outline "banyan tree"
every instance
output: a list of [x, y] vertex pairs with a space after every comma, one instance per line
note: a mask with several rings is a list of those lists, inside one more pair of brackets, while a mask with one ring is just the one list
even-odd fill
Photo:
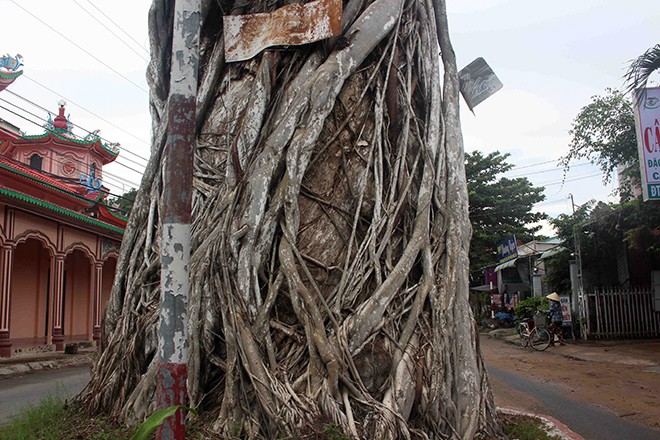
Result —
[[[344, 0], [340, 36], [305, 45], [272, 47], [245, 61], [228, 63], [224, 53], [223, 16], [269, 12], [291, 2], [280, 0], [203, 1], [195, 139], [190, 272], [188, 402], [202, 412], [206, 430], [222, 438], [303, 438], [328, 425], [354, 438], [468, 438], [498, 436], [500, 431], [468, 300], [468, 254], [470, 235], [462, 140], [458, 109], [459, 90], [455, 57], [450, 43], [444, 0]], [[116, 415], [127, 423], [139, 423], [155, 409], [160, 282], [160, 229], [162, 225], [163, 164], [167, 130], [174, 1], [155, 1], [150, 12], [151, 60], [148, 71], [153, 128], [152, 152], [122, 244], [112, 296], [107, 306], [91, 381], [79, 398], [89, 412]]]

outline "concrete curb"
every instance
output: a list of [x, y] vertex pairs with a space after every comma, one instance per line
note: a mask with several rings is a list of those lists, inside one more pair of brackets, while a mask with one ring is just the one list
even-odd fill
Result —
[[89, 365], [94, 355], [93, 351], [74, 355], [69, 355], [60, 353], [49, 356], [52, 359], [42, 359], [31, 361], [25, 359], [21, 359], [21, 357], [11, 358], [11, 360], [0, 363], [0, 379], [7, 378], [16, 375], [24, 374], [47, 369], [57, 369], [76, 366]]

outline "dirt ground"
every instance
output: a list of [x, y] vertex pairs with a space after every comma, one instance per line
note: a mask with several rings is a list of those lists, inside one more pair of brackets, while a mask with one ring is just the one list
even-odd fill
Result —
[[[536, 352], [529, 348], [524, 349], [501, 340], [482, 335], [480, 339], [481, 349], [487, 364], [498, 368], [517, 373], [538, 381], [556, 384], [564, 389], [568, 398], [598, 405], [611, 411], [622, 417], [655, 429], [660, 429], [660, 361], [655, 351], [649, 350], [650, 346], [632, 344], [628, 347], [625, 343], [602, 344], [594, 346], [569, 345], [565, 347], [550, 347], [546, 352]], [[530, 396], [508, 387], [491, 375], [490, 379], [496, 405], [536, 412], [542, 412], [540, 403]], [[584, 353], [584, 356], [572, 356], [571, 353]], [[561, 356], [562, 349], [570, 357]]]

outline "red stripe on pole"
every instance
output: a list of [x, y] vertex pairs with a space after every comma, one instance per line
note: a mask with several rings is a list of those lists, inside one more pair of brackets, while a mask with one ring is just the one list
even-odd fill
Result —
[[195, 96], [186, 96], [178, 94], [172, 94], [169, 100], [168, 134], [166, 155], [167, 159], [164, 177], [163, 199], [169, 203], [164, 204], [162, 217], [163, 223], [172, 223], [189, 224], [191, 219], [192, 182], [193, 178], [193, 160], [195, 140], [195, 113], [196, 109]]
[[[187, 390], [186, 386], [187, 374], [187, 365], [179, 363], [162, 363], [158, 365], [157, 385], [158, 407], [164, 409], [171, 406], [186, 405], [187, 401]], [[168, 418], [159, 429], [157, 433], [157, 438], [165, 438], [169, 439], [182, 440], [186, 438], [184, 421], [185, 417], [185, 410], [178, 410], [174, 416]]]

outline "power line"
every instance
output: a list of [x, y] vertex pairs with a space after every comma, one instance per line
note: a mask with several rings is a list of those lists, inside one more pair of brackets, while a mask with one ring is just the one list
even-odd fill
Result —
[[[41, 181], [42, 184], [48, 187], [64, 193], [73, 197], [91, 204], [95, 204], [99, 202], [97, 200], [89, 199], [73, 191], [51, 184], [47, 182]], [[99, 189], [98, 192], [110, 195], [117, 198], [127, 200], [131, 200], [120, 195], [114, 194], [108, 191]], [[5, 154], [0, 153], [0, 157], [1, 156], [11, 161], [19, 163], [22, 165], [27, 166], [26, 164], [4, 155]], [[110, 209], [117, 211], [120, 211], [116, 208], [111, 206], [106, 203], [105, 206]], [[39, 170], [34, 170], [46, 174], [51, 175], [51, 173], [47, 173]], [[56, 175], [52, 175], [54, 177], [61, 177]], [[60, 182], [61, 184], [66, 185], [64, 182]]]
[[[21, 76], [31, 81], [52, 93], [64, 99], [68, 102], [72, 104], [85, 111], [91, 115], [105, 122], [115, 128], [132, 137], [145, 145], [149, 146], [150, 144], [144, 140], [120, 127], [113, 123], [98, 115], [72, 100], [42, 84], [41, 83], [25, 74]], [[126, 152], [147, 162], [149, 160], [129, 150], [124, 149], [122, 150]], [[8, 88], [6, 91], [13, 93]], [[38, 105], [33, 103], [33, 105]], [[28, 101], [32, 103], [32, 101]]]
[[146, 58], [127, 43], [113, 31], [109, 28], [100, 20], [86, 9], [79, 3], [75, 0], [72, 1], [81, 9], [96, 21], [128, 48], [145, 61], [150, 61]]
[[550, 163], [554, 163], [558, 161], [560, 159], [554, 159], [556, 160], [552, 160], [541, 162], [536, 163], [522, 166], [515, 166], [510, 170], [518, 169], [522, 169], [529, 168], [541, 165], [549, 164]]
[[[38, 120], [47, 123], [48, 121], [42, 117], [33, 113], [26, 109], [10, 101], [0, 98], [0, 101], [3, 101], [13, 106], [34, 117]], [[93, 135], [111, 145], [112, 143], [106, 139], [77, 125], [72, 123], [72, 127], [78, 128], [88, 133], [88, 135]], [[122, 158], [122, 160], [125, 160], [141, 167], [146, 167], [146, 164], [139, 163], [127, 158]], [[41, 128], [43, 128], [43, 125], [28, 118], [22, 117], [24, 119]], [[51, 111], [40, 106], [36, 106], [50, 114], [54, 114], [57, 112], [51, 112]], [[138, 173], [143, 173], [128, 167], [126, 167]], [[79, 136], [73, 135], [79, 139], [84, 139]], [[123, 165], [120, 160], [118, 163]]]
[[[116, 182], [124, 186], [125, 184], [135, 188], [139, 187], [140, 185], [136, 183], [115, 175], [106, 171], [103, 171], [103, 180], [107, 176]], [[48, 148], [44, 148], [48, 151], [60, 156], [64, 156], [70, 160], [82, 166], [82, 168], [87, 168], [87, 164], [74, 157], [67, 156], [62, 153], [56, 151]], [[0, 155], [10, 160], [15, 161], [24, 165], [28, 165], [11, 157], [1, 154]], [[53, 157], [49, 158], [54, 162], [60, 164], [64, 164], [64, 162]], [[108, 191], [101, 191], [100, 191], [116, 197], [120, 197], [119, 195], [112, 193]], [[23, 117], [2, 106], [0, 107], [20, 117]], [[84, 169], [78, 169], [77, 172], [84, 172]], [[39, 170], [43, 173], [51, 174], [53, 173], [48, 173], [42, 170]], [[61, 177], [57, 175], [53, 176]]]
[[[24, 116], [6, 107], [0, 105], [0, 108], [8, 112], [29, 122], [42, 128], [39, 124]], [[117, 164], [122, 166], [128, 169], [141, 175], [142, 175], [142, 172], [134, 169], [120, 162], [117, 162]], [[21, 110], [22, 110], [31, 115], [37, 117], [29, 112], [21, 108]], [[5, 99], [0, 98], [1, 101], [7, 102], [9, 101], [3, 100]], [[8, 102], [13, 105], [15, 104]]]
[[534, 207], [538, 207], [545, 206], [557, 203], [557, 202], [566, 201], [566, 198], [560, 198], [562, 199], [545, 200], [538, 203], [534, 204]]
[[[39, 124], [24, 116], [11, 110], [6, 107], [0, 105], [0, 108], [27, 121], [40, 127], [41, 127]], [[138, 174], [142, 175], [142, 172], [130, 167], [125, 164], [115, 160], [114, 162]], [[24, 111], [29, 114], [38, 118], [39, 117], [32, 114], [26, 110], [21, 108]], [[9, 102], [1, 98], [0, 97], [0, 101]], [[9, 104], [16, 105], [10, 102]], [[130, 183], [129, 181], [125, 183]]]
[[544, 187], [557, 185], [575, 181], [582, 180], [589, 178], [598, 177], [602, 176], [602, 173], [598, 172], [600, 173], [596, 173], [582, 176], [564, 180], [553, 182], [548, 183], [540, 184], [539, 185]]
[[57, 34], [98, 62], [116, 74], [133, 85], [137, 88], [148, 94], [148, 91], [141, 86], [134, 82], [124, 75], [113, 68], [85, 49], [45, 22], [38, 17], [37, 16], [20, 5], [14, 0], [10, 1], [23, 10], [37, 20]]
[[[561, 168], [554, 168], [552, 169], [543, 170], [532, 172], [531, 172], [524, 174], [509, 176], [505, 176], [508, 178], [512, 178], [527, 177], [533, 175], [548, 173], [552, 172], [565, 171]], [[579, 163], [571, 166], [571, 168], [583, 167], [584, 166], [592, 165], [593, 164], [587, 162], [585, 163]]]
[[127, 32], [119, 25], [114, 21], [106, 14], [89, 0], [87, 0], [88, 3], [98, 11], [113, 24], [126, 35], [141, 48], [148, 54], [149, 54], [149, 50], [136, 40]]

